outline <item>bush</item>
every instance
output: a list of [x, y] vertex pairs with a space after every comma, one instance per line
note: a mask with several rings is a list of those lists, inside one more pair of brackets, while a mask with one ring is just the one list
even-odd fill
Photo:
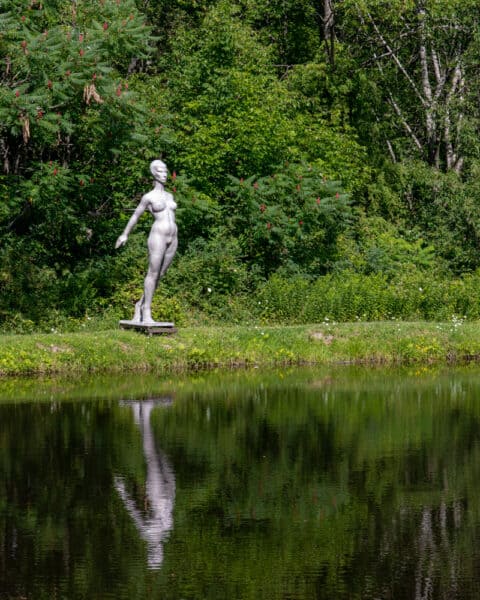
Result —
[[339, 321], [402, 319], [449, 320], [454, 316], [471, 319], [480, 319], [480, 270], [464, 277], [452, 280], [438, 278], [435, 274], [417, 272], [400, 274], [396, 279], [388, 280], [384, 274], [361, 275], [351, 272], [323, 276], [312, 282], [301, 276], [287, 279], [275, 275], [259, 289], [257, 313], [266, 322], [295, 323], [309, 323], [334, 320]]

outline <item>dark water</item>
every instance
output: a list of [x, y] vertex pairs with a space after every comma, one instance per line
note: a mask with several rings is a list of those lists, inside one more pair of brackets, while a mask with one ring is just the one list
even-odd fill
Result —
[[214, 375], [173, 381], [135, 376], [113, 380], [3, 382], [0, 386], [0, 573], [0, 598], [5, 599], [309, 599], [467, 599], [480, 597], [480, 373], [479, 367], [444, 372], [302, 371]]

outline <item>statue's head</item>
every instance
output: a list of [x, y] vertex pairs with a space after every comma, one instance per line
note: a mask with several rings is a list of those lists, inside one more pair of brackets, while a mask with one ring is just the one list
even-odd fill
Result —
[[167, 179], [168, 173], [166, 164], [162, 161], [157, 159], [151, 162], [150, 166], [150, 170], [155, 180], [165, 183]]

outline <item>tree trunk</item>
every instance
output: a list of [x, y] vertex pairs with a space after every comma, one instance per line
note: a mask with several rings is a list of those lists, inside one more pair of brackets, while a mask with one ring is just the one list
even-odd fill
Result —
[[323, 26], [323, 35], [327, 57], [328, 60], [331, 66], [334, 66], [335, 59], [334, 50], [335, 50], [334, 43], [334, 21], [333, 0], [323, 0], [323, 16], [322, 20]]

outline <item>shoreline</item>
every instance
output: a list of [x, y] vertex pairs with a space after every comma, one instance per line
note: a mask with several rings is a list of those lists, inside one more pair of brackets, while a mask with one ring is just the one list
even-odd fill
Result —
[[387, 321], [383, 322], [324, 323], [296, 326], [211, 326], [179, 328], [175, 335], [147, 336], [141, 333], [118, 329], [69, 333], [29, 334], [0, 335], [0, 377], [21, 376], [140, 372], [185, 373], [201, 370], [253, 367], [334, 365], [395, 366], [419, 364], [473, 362], [480, 359], [480, 322], [414, 322]]

